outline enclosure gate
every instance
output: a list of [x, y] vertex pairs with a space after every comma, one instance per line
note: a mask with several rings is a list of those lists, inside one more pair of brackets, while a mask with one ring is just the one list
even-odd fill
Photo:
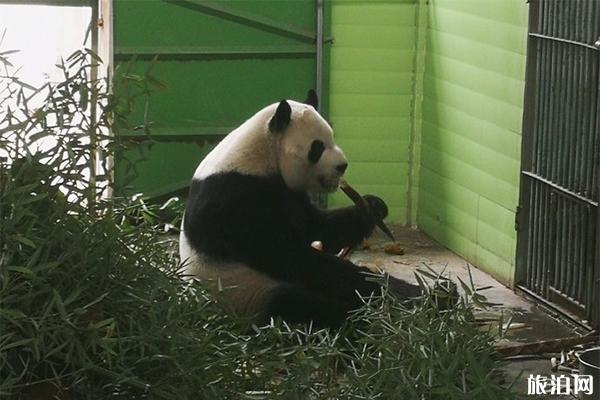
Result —
[[600, 57], [600, 3], [596, 0], [536, 0], [530, 2], [530, 12], [522, 155], [521, 193], [517, 219], [518, 239], [516, 283], [521, 289], [586, 324], [598, 327], [600, 319], [600, 262], [599, 205], [600, 122], [599, 79]]

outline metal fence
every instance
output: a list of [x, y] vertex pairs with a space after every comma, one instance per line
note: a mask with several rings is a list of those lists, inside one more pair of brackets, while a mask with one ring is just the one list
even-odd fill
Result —
[[588, 325], [598, 327], [600, 320], [600, 214], [599, 210], [600, 152], [600, 0], [531, 0], [530, 13], [522, 155], [521, 195], [518, 216], [517, 284], [520, 288]]

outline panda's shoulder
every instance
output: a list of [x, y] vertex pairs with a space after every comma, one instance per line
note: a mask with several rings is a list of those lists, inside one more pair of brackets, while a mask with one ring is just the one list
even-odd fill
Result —
[[243, 208], [261, 208], [267, 205], [287, 205], [291, 203], [303, 204], [309, 202], [309, 198], [305, 193], [297, 192], [290, 190], [279, 175], [267, 176], [259, 176], [233, 171], [216, 173], [202, 179], [193, 179], [190, 188], [189, 202], [191, 207], [203, 204], [216, 205], [232, 205]]

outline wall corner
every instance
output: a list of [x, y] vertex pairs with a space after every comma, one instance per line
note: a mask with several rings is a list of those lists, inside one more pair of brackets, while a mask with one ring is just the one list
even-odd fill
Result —
[[428, 8], [429, 0], [417, 0], [415, 18], [415, 27], [416, 31], [415, 40], [414, 67], [412, 104], [411, 105], [411, 119], [409, 147], [409, 169], [407, 187], [407, 225], [416, 228], [417, 224], [419, 188], [420, 160], [421, 146], [422, 120], [423, 82], [425, 70], [426, 46], [426, 40], [428, 20]]

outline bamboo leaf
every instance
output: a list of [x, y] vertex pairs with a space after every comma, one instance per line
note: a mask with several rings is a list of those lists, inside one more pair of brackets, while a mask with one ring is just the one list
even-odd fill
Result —
[[9, 343], [0, 345], [0, 352], [4, 352], [10, 349], [19, 347], [23, 347], [28, 344], [32, 342], [34, 340], [31, 338], [27, 338], [19, 340]]
[[36, 248], [36, 246], [34, 242], [28, 238], [25, 237], [20, 235], [14, 235], [10, 237], [13, 239], [31, 248]]
[[30, 269], [25, 267], [17, 266], [8, 266], [7, 269], [8, 271], [17, 272], [21, 274], [32, 276], [34, 276], [34, 272]]

